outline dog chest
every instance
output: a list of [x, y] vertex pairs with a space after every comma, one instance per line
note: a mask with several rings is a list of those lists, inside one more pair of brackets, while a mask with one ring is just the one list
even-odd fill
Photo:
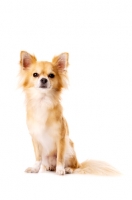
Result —
[[58, 130], [57, 126], [54, 125], [50, 127], [47, 127], [43, 124], [42, 124], [35, 122], [36, 123], [32, 123], [32, 127], [31, 125], [29, 131], [31, 136], [37, 140], [41, 145], [43, 149], [47, 156], [48, 154], [49, 156], [50, 152], [56, 151], [56, 139], [58, 136]]

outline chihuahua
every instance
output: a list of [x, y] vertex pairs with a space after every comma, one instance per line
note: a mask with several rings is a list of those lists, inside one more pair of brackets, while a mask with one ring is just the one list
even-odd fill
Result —
[[68, 53], [63, 53], [53, 58], [52, 62], [44, 61], [39, 62], [34, 55], [32, 55], [25, 51], [21, 51], [20, 56], [20, 71], [19, 75], [20, 79], [20, 87], [22, 87], [26, 97], [26, 114], [27, 126], [32, 139], [36, 160], [35, 164], [25, 170], [28, 173], [42, 173], [46, 171], [56, 171], [57, 174], [62, 175], [69, 173], [89, 174], [102, 175], [115, 175], [119, 173], [113, 167], [106, 163], [101, 161], [87, 160], [80, 164], [77, 159], [75, 151], [73, 142], [69, 139], [69, 131], [67, 122], [63, 115], [63, 110], [60, 102], [62, 90], [63, 88], [67, 88], [68, 81], [67, 70], [69, 63], [68, 61], [69, 55]]

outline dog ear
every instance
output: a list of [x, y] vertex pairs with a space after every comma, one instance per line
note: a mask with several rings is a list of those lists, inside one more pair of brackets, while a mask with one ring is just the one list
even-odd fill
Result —
[[24, 70], [30, 67], [30, 65], [37, 61], [36, 57], [32, 55], [31, 56], [28, 52], [24, 51], [21, 51], [20, 54], [20, 64], [23, 68]]
[[52, 63], [56, 66], [57, 66], [58, 70], [61, 72], [65, 71], [69, 64], [68, 62], [69, 56], [69, 54], [67, 53], [63, 53], [58, 56], [56, 56], [52, 59]]

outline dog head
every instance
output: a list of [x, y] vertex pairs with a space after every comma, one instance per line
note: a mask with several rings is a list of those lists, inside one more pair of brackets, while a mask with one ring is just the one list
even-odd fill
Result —
[[52, 61], [53, 62], [44, 61], [38, 62], [35, 56], [32, 55], [24, 51], [21, 51], [20, 56], [20, 67], [21, 65], [20, 73], [20, 78], [21, 76], [20, 86], [24, 88], [25, 89], [32, 88], [36, 88], [36, 89], [41, 91], [42, 92], [53, 90], [56, 91], [61, 91], [62, 89], [67, 87], [67, 71], [69, 54], [67, 53], [63, 53], [58, 56], [55, 56]]

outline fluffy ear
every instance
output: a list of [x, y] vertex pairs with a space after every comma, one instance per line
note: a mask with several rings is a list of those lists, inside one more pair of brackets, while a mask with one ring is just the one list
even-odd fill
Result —
[[65, 70], [66, 70], [67, 66], [68, 68], [69, 62], [68, 64], [69, 54], [67, 53], [64, 53], [60, 54], [61, 55], [55, 57], [52, 59], [52, 63], [57, 66], [58, 70], [62, 72]]
[[31, 55], [27, 52], [25, 51], [21, 51], [20, 54], [20, 65], [24, 68], [22, 69], [27, 69], [30, 65], [36, 61], [38, 60], [34, 57], [36, 56]]

